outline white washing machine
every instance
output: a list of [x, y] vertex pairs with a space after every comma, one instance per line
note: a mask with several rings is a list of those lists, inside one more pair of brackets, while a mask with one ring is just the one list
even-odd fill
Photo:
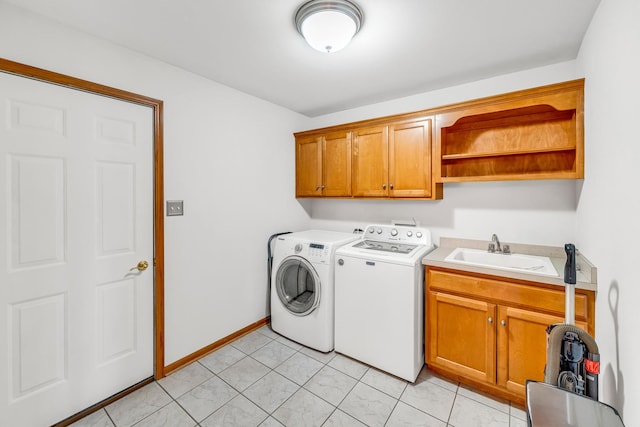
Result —
[[343, 246], [336, 252], [335, 293], [335, 351], [361, 361], [414, 383], [424, 363], [424, 269], [421, 262], [423, 257], [434, 248], [429, 230], [424, 228], [387, 225], [368, 225], [360, 240]]
[[340, 232], [317, 230], [310, 230], [277, 236], [273, 252], [271, 286], [271, 326], [274, 331], [298, 343], [322, 352], [328, 352], [334, 349], [334, 256], [337, 248], [357, 239], [358, 235]]

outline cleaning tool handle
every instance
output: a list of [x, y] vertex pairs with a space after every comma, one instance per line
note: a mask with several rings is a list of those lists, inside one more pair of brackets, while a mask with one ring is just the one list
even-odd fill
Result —
[[575, 254], [576, 250], [574, 244], [568, 243], [564, 245], [567, 258], [565, 265], [564, 274], [564, 280], [565, 284], [576, 285], [576, 265]]

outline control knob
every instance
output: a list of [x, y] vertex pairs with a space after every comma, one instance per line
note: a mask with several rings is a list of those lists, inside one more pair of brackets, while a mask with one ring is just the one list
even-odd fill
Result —
[[412, 231], [407, 231], [407, 237], [412, 237], [413, 233]]
[[295, 253], [300, 253], [302, 251], [303, 247], [303, 245], [299, 243], [297, 245], [296, 243], [295, 249], [294, 247]]
[[391, 233], [392, 236], [397, 236], [398, 234], [398, 233], [397, 229], [393, 228], [395, 229], [392, 229], [390, 233]]
[[377, 231], [378, 234], [382, 234], [383, 230], [380, 228], [378, 228]]
[[417, 232], [416, 235], [417, 238], [422, 238], [423, 235], [422, 232]]

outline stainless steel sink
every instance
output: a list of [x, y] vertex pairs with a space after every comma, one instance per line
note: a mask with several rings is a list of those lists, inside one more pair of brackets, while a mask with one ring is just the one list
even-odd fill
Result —
[[491, 253], [484, 250], [464, 248], [456, 248], [450, 255], [445, 258], [445, 261], [450, 262], [475, 266], [524, 273], [558, 277], [558, 273], [548, 257], [522, 254], [509, 254]]

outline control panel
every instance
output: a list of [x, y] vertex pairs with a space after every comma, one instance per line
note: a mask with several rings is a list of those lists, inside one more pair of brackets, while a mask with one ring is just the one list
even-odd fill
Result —
[[324, 263], [328, 264], [330, 260], [331, 250], [330, 245], [323, 244], [319, 243], [309, 242], [300, 242], [302, 243], [297, 243], [294, 249], [295, 253], [307, 259], [311, 262], [316, 263]]
[[371, 224], [366, 227], [363, 236], [364, 239], [375, 240], [389, 242], [399, 242], [407, 244], [423, 245], [432, 246], [431, 234], [429, 230], [424, 228], [419, 227], [379, 224]]

